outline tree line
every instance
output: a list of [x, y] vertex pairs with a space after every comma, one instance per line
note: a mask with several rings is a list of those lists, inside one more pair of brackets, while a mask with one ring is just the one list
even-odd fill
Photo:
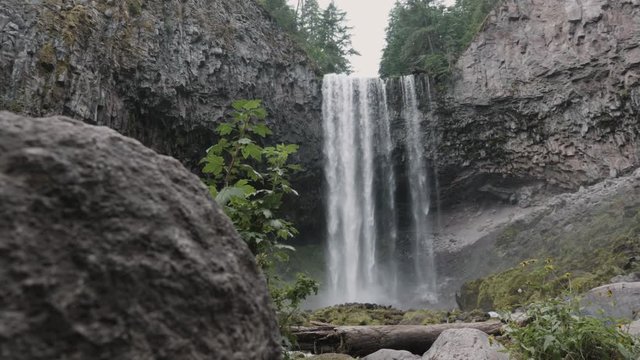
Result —
[[390, 14], [388, 26], [386, 30], [386, 45], [384, 49], [379, 72], [382, 77], [405, 75], [412, 73], [425, 73], [437, 80], [448, 76], [458, 58], [481, 29], [489, 13], [501, 0], [457, 0], [453, 6], [447, 7], [438, 0], [397, 0]]
[[348, 57], [352, 55], [358, 55], [357, 51], [353, 49], [351, 39], [351, 27], [347, 26], [346, 12], [342, 11], [332, 2], [325, 8], [320, 7], [317, 0], [308, 0], [300, 1], [298, 7], [294, 9], [284, 0], [258, 0], [261, 5], [268, 11], [279, 25], [296, 39], [315, 63], [322, 74], [333, 73], [350, 73], [352, 69]]

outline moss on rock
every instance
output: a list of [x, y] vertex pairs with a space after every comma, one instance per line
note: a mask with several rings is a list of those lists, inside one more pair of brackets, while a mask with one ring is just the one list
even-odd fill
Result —
[[618, 228], [623, 224], [609, 213], [601, 214], [595, 218], [591, 229], [594, 233], [606, 231], [619, 235], [612, 241], [608, 240], [602, 242], [606, 246], [594, 249], [594, 245], [581, 247], [577, 246], [555, 258], [546, 260], [532, 259], [521, 262], [518, 266], [499, 273], [465, 283], [462, 288], [458, 299], [461, 307], [466, 310], [477, 308], [485, 310], [502, 309], [509, 309], [537, 301], [555, 297], [565, 292], [582, 292], [606, 283], [614, 276], [628, 274], [640, 270], [640, 264], [633, 259], [640, 258], [640, 212], [630, 215], [628, 210], [625, 217], [632, 221], [625, 221], [622, 229]]

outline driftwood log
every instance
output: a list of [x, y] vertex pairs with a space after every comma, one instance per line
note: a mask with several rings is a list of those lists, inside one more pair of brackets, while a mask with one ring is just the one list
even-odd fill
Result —
[[407, 350], [415, 354], [422, 354], [428, 350], [442, 332], [449, 329], [471, 328], [479, 330], [491, 335], [501, 333], [504, 324], [495, 321], [487, 322], [438, 324], [434, 325], [392, 325], [370, 326], [342, 326], [322, 325], [310, 327], [294, 327], [293, 331], [301, 350], [316, 353], [325, 353], [330, 352], [348, 354], [352, 356], [365, 356], [381, 349]]

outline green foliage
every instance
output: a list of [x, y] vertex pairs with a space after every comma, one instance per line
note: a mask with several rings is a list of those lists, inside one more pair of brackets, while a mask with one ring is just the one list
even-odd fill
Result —
[[[594, 248], [583, 242], [574, 242], [569, 239], [561, 239], [555, 242], [560, 243], [565, 242], [572, 246], [569, 250], [559, 252], [557, 257], [543, 261], [534, 259], [523, 261], [517, 266], [496, 274], [465, 283], [458, 299], [461, 307], [466, 310], [477, 308], [486, 310], [511, 308], [542, 300], [556, 297], [566, 291], [579, 292], [585, 291], [608, 282], [612, 277], [640, 271], [640, 263], [632, 260], [640, 255], [640, 214], [633, 215], [623, 209], [619, 219], [610, 216], [606, 213], [587, 218], [588, 224], [583, 229], [593, 237], [599, 231], [616, 237], [612, 239], [606, 237], [589, 242], [602, 247]], [[498, 247], [509, 247], [517, 233], [516, 228], [508, 228], [498, 240]]]
[[316, 310], [310, 315], [309, 320], [318, 321], [335, 325], [397, 325], [403, 319], [404, 311], [399, 310], [388, 306], [383, 306], [371, 304], [343, 304]]
[[225, 212], [231, 219], [241, 235], [264, 268], [270, 267], [273, 256], [282, 257], [281, 250], [290, 248], [279, 243], [298, 234], [296, 228], [287, 220], [277, 217], [276, 214], [282, 204], [283, 196], [289, 194], [298, 195], [287, 180], [291, 174], [300, 170], [298, 165], [288, 163], [289, 157], [299, 149], [295, 144], [279, 144], [275, 146], [262, 147], [258, 141], [272, 133], [265, 123], [267, 113], [259, 100], [239, 100], [232, 104], [234, 110], [231, 120], [218, 125], [216, 131], [220, 136], [220, 140], [213, 146], [208, 149], [206, 157], [201, 160], [202, 172], [207, 176], [205, 181], [209, 187], [210, 193], [220, 205], [224, 206]]
[[452, 311], [430, 310], [425, 309], [413, 310], [401, 310], [388, 306], [384, 306], [372, 304], [362, 304], [356, 303], [339, 305], [318, 309], [308, 315], [307, 320], [312, 321], [316, 321], [338, 325], [354, 326], [361, 325], [424, 325], [445, 323], [449, 323], [458, 321], [469, 322], [484, 321], [488, 319], [487, 313], [476, 311], [464, 313], [457, 310]]
[[359, 54], [352, 47], [350, 29], [346, 24], [346, 13], [339, 9], [332, 1], [324, 10], [319, 7], [317, 0], [305, 0], [300, 8], [295, 11], [289, 6], [285, 0], [260, 0], [261, 4], [265, 7], [280, 26], [294, 37], [318, 67], [321, 73], [348, 73], [352, 71], [348, 57]]
[[318, 282], [304, 274], [298, 272], [295, 282], [289, 283], [282, 281], [276, 277], [271, 277], [269, 288], [272, 300], [277, 310], [279, 326], [284, 337], [288, 344], [295, 344], [295, 339], [289, 330], [291, 326], [297, 324], [302, 315], [300, 309], [301, 302], [312, 294], [317, 294], [319, 289]]
[[489, 12], [501, 0], [457, 0], [453, 7], [445, 7], [440, 1], [432, 0], [401, 0], [396, 3], [389, 16], [389, 23], [386, 33], [386, 42], [380, 67], [380, 76], [395, 76], [418, 72], [426, 73], [436, 79], [441, 79], [449, 75], [453, 65], [461, 53], [473, 39], [475, 35], [481, 28]]
[[265, 273], [272, 299], [278, 313], [281, 332], [286, 336], [292, 318], [297, 314], [300, 303], [308, 296], [318, 292], [318, 282], [302, 274], [297, 275], [294, 283], [283, 282], [275, 273], [275, 263], [288, 261], [288, 252], [295, 249], [281, 242], [291, 239], [298, 233], [292, 223], [277, 216], [285, 195], [298, 195], [288, 180], [290, 175], [301, 170], [299, 165], [289, 163], [290, 156], [298, 151], [298, 146], [294, 144], [278, 144], [274, 146], [261, 146], [261, 140], [272, 134], [266, 123], [267, 112], [262, 105], [260, 100], [239, 100], [232, 103], [233, 111], [231, 118], [217, 126], [216, 131], [220, 138], [218, 142], [207, 150], [206, 157], [201, 160], [202, 168], [206, 183], [212, 196], [230, 218], [241, 236], [254, 254], [258, 263]]
[[603, 359], [620, 360], [632, 360], [640, 358], [640, 341], [630, 336], [621, 329], [621, 324], [610, 319], [606, 320], [579, 316], [579, 302], [575, 300], [571, 302], [556, 300], [550, 300], [545, 302], [533, 304], [528, 309], [527, 314], [529, 319], [526, 325], [521, 327], [515, 323], [510, 323], [507, 329], [507, 334], [510, 341], [507, 346], [516, 358], [544, 360], [599, 360]]

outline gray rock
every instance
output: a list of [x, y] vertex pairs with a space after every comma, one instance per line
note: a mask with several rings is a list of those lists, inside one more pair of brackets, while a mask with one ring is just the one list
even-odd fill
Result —
[[481, 331], [473, 329], [452, 329], [443, 332], [429, 350], [422, 357], [423, 360], [508, 360], [510, 357], [499, 344], [490, 342], [488, 335]]
[[630, 324], [627, 330], [630, 335], [640, 337], [640, 320], [636, 320]]
[[609, 283], [613, 283], [632, 282], [639, 282], [640, 280], [640, 273], [636, 272], [625, 275], [619, 275], [614, 277], [610, 279]]
[[581, 307], [584, 314], [592, 316], [619, 319], [635, 320], [640, 312], [640, 282], [634, 282], [632, 283], [618, 283], [601, 286], [591, 290], [581, 299]]
[[[441, 94], [433, 90], [435, 109], [428, 115], [427, 139], [434, 139], [428, 146], [440, 174], [441, 196], [444, 205], [458, 199], [468, 199], [471, 187], [483, 179], [492, 179], [494, 186], [513, 185], [515, 190], [526, 182], [543, 181], [547, 186], [567, 190], [576, 190], [581, 186], [629, 172], [640, 165], [637, 149], [640, 145], [640, 130], [636, 127], [640, 102], [640, 8], [619, 0], [550, 0], [546, 1], [516, 0], [498, 6], [487, 18], [483, 28], [457, 62], [451, 88]], [[394, 96], [393, 89], [388, 92], [395, 105], [390, 107], [396, 115], [402, 100]], [[428, 110], [432, 106], [422, 91], [423, 108]]]
[[0, 289], [0, 356], [4, 359], [204, 359], [213, 356], [217, 359], [275, 359], [279, 357], [279, 335], [264, 281], [251, 254], [219, 207], [208, 196], [205, 187], [175, 159], [159, 155], [136, 141], [122, 136], [109, 128], [92, 126], [66, 118], [31, 119], [0, 111]]
[[421, 359], [421, 357], [410, 352], [409, 351], [401, 350], [381, 349], [372, 354], [366, 356], [361, 360], [417, 360]]

